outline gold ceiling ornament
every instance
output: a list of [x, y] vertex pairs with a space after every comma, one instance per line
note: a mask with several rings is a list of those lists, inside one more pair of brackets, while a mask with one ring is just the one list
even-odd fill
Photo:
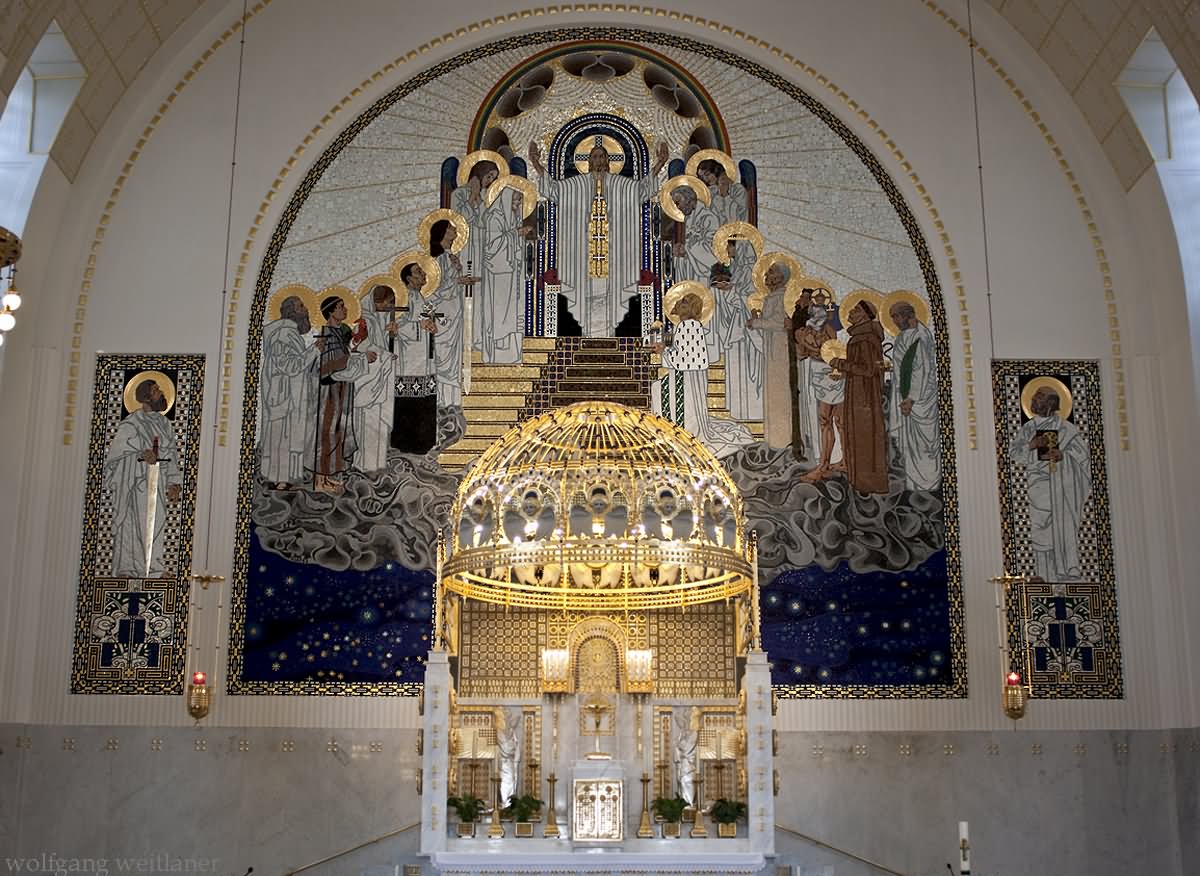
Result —
[[165, 414], [173, 407], [176, 396], [176, 388], [174, 382], [163, 372], [155, 370], [146, 370], [138, 373], [129, 380], [124, 388], [123, 397], [124, 407], [129, 414], [141, 409], [142, 403], [136, 399], [136, 389], [144, 380], [154, 380], [166, 400], [167, 405], [161, 413]]
[[619, 174], [628, 159], [619, 141], [608, 135], [597, 135], [585, 138], [578, 143], [572, 157], [572, 161], [580, 174], [586, 174], [590, 172], [588, 157], [597, 144], [604, 148], [608, 157], [608, 168], [610, 173]]
[[895, 303], [907, 303], [913, 307], [918, 321], [925, 325], [929, 325], [930, 313], [928, 303], [914, 292], [909, 290], [895, 290], [885, 297], [879, 316], [882, 326], [889, 335], [894, 336], [898, 335], [900, 331], [899, 326], [891, 319], [890, 310]]
[[467, 184], [472, 168], [481, 161], [492, 161], [496, 166], [498, 176], [506, 175], [509, 170], [508, 162], [501, 154], [493, 150], [479, 149], [468, 153], [461, 162], [458, 169], [457, 180], [458, 187]]
[[690, 294], [696, 294], [701, 299], [701, 311], [697, 320], [703, 324], [708, 323], [712, 316], [715, 308], [714, 296], [709, 288], [698, 281], [690, 280], [679, 282], [670, 287], [663, 298], [663, 313], [674, 322], [672, 315], [676, 304], [686, 296]]
[[520, 193], [522, 197], [522, 218], [528, 218], [536, 208], [538, 200], [538, 192], [536, 187], [529, 179], [513, 174], [505, 174], [492, 183], [486, 193], [486, 205], [490, 207], [505, 188], [511, 188]]
[[710, 189], [697, 177], [687, 174], [683, 174], [670, 179], [661, 186], [659, 197], [660, 203], [664, 214], [677, 221], [684, 221], [684, 214], [674, 202], [671, 195], [677, 188], [687, 187], [693, 190], [698, 200], [707, 206], [711, 206], [712, 197]]
[[395, 297], [395, 307], [400, 308], [407, 307], [409, 295], [407, 287], [399, 280], [398, 276], [387, 274], [380, 274], [369, 278], [361, 285], [357, 296], [360, 302], [367, 300], [372, 293], [376, 286], [385, 286], [393, 290]]
[[608, 402], [584, 402], [552, 410], [518, 425], [487, 449], [462, 481], [451, 507], [448, 549], [438, 592], [496, 604], [565, 612], [616, 612], [679, 607], [729, 599], [749, 591], [754, 582], [741, 495], [730, 476], [709, 450], [687, 431], [648, 412]]
[[722, 164], [726, 174], [730, 179], [736, 182], [739, 178], [738, 168], [733, 158], [727, 153], [719, 149], [712, 148], [699, 150], [686, 163], [686, 174], [698, 177], [697, 171], [701, 162], [707, 160], [715, 160]]
[[728, 252], [727, 245], [730, 241], [744, 241], [750, 243], [753, 249], [756, 259], [760, 256], [766, 246], [762, 233], [753, 225], [744, 221], [733, 221], [720, 226], [714, 235], [712, 245], [712, 252], [717, 262], [729, 265], [731, 260]]
[[311, 324], [315, 325], [320, 323], [319, 301], [315, 292], [310, 288], [301, 284], [292, 284], [281, 288], [274, 293], [268, 301], [267, 314], [269, 320], [276, 320], [281, 318], [281, 304], [290, 297], [297, 297], [302, 301], [308, 312]]
[[820, 350], [820, 354], [823, 361], [827, 364], [831, 364], [832, 360], [837, 359], [845, 359], [847, 349], [846, 342], [840, 339], [830, 339], [823, 343]]
[[850, 292], [844, 297], [839, 306], [839, 318], [844, 329], [848, 329], [851, 324], [849, 317], [852, 310], [857, 306], [859, 302], [865, 300], [872, 305], [876, 312], [876, 318], [879, 318], [883, 311], [884, 303], [883, 295], [876, 290], [866, 289], [857, 289]]
[[437, 260], [426, 252], [412, 250], [401, 254], [392, 262], [389, 273], [400, 281], [401, 285], [405, 285], [401, 279], [403, 270], [408, 264], [418, 263], [426, 275], [426, 282], [419, 290], [422, 297], [427, 298], [439, 287], [441, 280], [441, 268]]
[[1060, 402], [1059, 417], [1065, 420], [1069, 417], [1073, 408], [1073, 398], [1070, 390], [1061, 380], [1053, 376], [1043, 375], [1030, 380], [1022, 389], [1021, 396], [1021, 407], [1026, 417], [1031, 418], [1036, 416], [1031, 407], [1032, 399], [1038, 390], [1044, 388], [1054, 391], [1058, 395]]
[[423, 216], [418, 226], [418, 245], [422, 248], [427, 248], [430, 243], [430, 233], [434, 224], [442, 219], [449, 220], [457, 230], [456, 238], [449, 251], [456, 254], [461, 251], [466, 244], [469, 236], [469, 229], [466, 219], [458, 212], [448, 208], [438, 208]]
[[832, 308], [834, 299], [833, 290], [825, 281], [818, 278], [808, 277], [801, 277], [799, 282], [794, 286], [790, 282], [784, 293], [784, 314], [789, 317], [794, 311], [796, 303], [805, 289], [812, 290], [814, 300], [818, 300], [823, 292], [827, 299], [826, 308]]

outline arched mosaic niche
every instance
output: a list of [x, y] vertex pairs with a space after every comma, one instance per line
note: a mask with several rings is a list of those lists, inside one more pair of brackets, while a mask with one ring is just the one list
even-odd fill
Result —
[[[435, 454], [399, 454], [383, 473], [348, 476], [345, 492], [332, 496], [299, 489], [282, 494], [265, 489], [258, 454], [267, 420], [259, 407], [267, 303], [285, 287], [354, 292], [387, 271], [399, 254], [421, 248], [420, 219], [446, 200], [444, 164], [479, 146], [502, 146], [513, 169], [526, 158], [527, 119], [538, 117], [543, 144], [569, 119], [584, 113], [615, 113], [636, 122], [651, 147], [665, 141], [676, 164], [699, 126], [738, 161], [753, 164], [756, 220], [767, 250], [786, 252], [840, 301], [855, 290], [915, 290], [933, 350], [936, 484], [913, 487], [893, 462], [887, 494], [858, 494], [841, 477], [810, 484], [791, 455], [759, 441], [725, 461], [746, 494], [748, 515], [760, 533], [764, 582], [764, 634], [781, 696], [892, 697], [964, 697], [966, 682], [948, 338], [941, 290], [928, 248], [909, 206], [873, 152], [823, 104], [779, 74], [727, 50], [665, 32], [623, 28], [565, 28], [510, 37], [459, 54], [398, 85], [349, 124], [314, 162], [289, 202], [263, 256], [252, 307], [246, 368], [230, 675], [231, 693], [415, 693], [427, 644], [436, 521], [443, 519], [459, 475]], [[688, 95], [673, 109], [655, 97], [656, 90]], [[341, 637], [345, 645], [335, 653], [319, 644]], [[504, 142], [486, 136], [504, 126]]]

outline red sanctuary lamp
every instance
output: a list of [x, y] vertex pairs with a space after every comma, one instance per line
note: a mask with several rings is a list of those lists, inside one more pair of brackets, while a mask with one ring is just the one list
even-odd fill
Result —
[[1020, 673], [1011, 670], [1006, 676], [1003, 692], [1003, 706], [1005, 713], [1010, 719], [1018, 720], [1024, 717], [1027, 698], [1027, 692]]
[[207, 681], [207, 674], [202, 671], [195, 671], [192, 675], [187, 694], [187, 706], [190, 716], [198, 721], [207, 716], [211, 703], [211, 691]]

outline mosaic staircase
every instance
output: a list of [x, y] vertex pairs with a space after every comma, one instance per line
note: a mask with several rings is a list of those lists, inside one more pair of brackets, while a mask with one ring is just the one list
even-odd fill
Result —
[[[463, 438], [438, 455], [439, 463], [449, 469], [461, 469], [475, 460], [488, 446], [518, 423], [556, 407], [587, 401], [610, 401], [648, 410], [650, 406], [650, 387], [661, 371], [659, 357], [641, 347], [640, 338], [524, 338], [521, 364], [484, 364], [478, 352], [472, 354], [471, 391], [462, 399], [466, 428]], [[725, 368], [722, 360], [709, 367], [708, 409], [716, 415], [728, 417], [725, 394]], [[757, 439], [761, 439], [764, 429], [761, 421], [745, 423]]]

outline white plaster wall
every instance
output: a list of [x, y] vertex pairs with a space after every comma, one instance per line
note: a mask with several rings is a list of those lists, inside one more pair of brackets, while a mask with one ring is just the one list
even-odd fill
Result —
[[[73, 186], [51, 166], [41, 184], [26, 231], [27, 316], [8, 349], [0, 401], [6, 411], [0, 472], [8, 501], [0, 504], [0, 570], [7, 628], [0, 677], [0, 719], [71, 724], [186, 724], [184, 704], [174, 699], [67, 695], [94, 352], [202, 352], [209, 356], [193, 568], [230, 576], [244, 341], [255, 273], [272, 229], [308, 165], [353, 117], [390, 88], [441, 59], [516, 31], [584, 23], [666, 28], [727, 47], [772, 67], [821, 99], [874, 150], [909, 200], [934, 256], [950, 316], [971, 695], [964, 701], [785, 702], [778, 719], [783, 729], [988, 729], [1002, 726], [990, 577], [1001, 571], [995, 452], [991, 425], [988, 318], [967, 42], [922, 2], [746, 2], [728, 23], [796, 55], [846, 92], [906, 156], [944, 222], [966, 293], [973, 347], [979, 449], [968, 449], [962, 337], [950, 258], [911, 180], [870, 124], [804, 71], [737, 36], [663, 16], [601, 11], [527, 17], [465, 33], [398, 66], [322, 125], [322, 117], [375, 71], [419, 44], [503, 10], [474, 0], [441, 7], [367, 0], [334, 5], [314, 0], [276, 0], [252, 18], [247, 29], [232, 225], [232, 265], [269, 187], [304, 136], [313, 137], [258, 227], [237, 313], [229, 446], [215, 446], [223, 324], [224, 251], [238, 39], [229, 40], [211, 56], [161, 118], [131, 171], [122, 166], [158, 107], [184, 72], [240, 14], [241, 4], [229, 2], [180, 37], [178, 51], [142, 73], [93, 147]], [[1128, 698], [1110, 702], [1035, 702], [1024, 725], [1031, 728], [1188, 726], [1200, 717], [1189, 668], [1198, 655], [1187, 633], [1200, 618], [1188, 580], [1200, 553], [1187, 531], [1198, 468], [1187, 454], [1197, 415], [1183, 355], [1189, 348], [1182, 283], [1162, 193], [1144, 182], [1126, 194], [1068, 96], [1024, 41], [982, 4], [975, 4], [976, 36], [1003, 64], [1060, 143], [1093, 211], [1116, 281], [1134, 449], [1119, 449], [1107, 311], [1096, 256], [1062, 170], [1026, 111], [986, 63], [977, 64], [996, 356], [1101, 358]], [[417, 726], [411, 699], [219, 697], [209, 724], [244, 726]], [[95, 230], [116, 179], [127, 176], [99, 248], [83, 332], [74, 443], [61, 443], [62, 405], [79, 289]], [[197, 593], [193, 641], [200, 665], [223, 687], [228, 585]], [[732, 16], [727, 3], [688, 2], [687, 13], [723, 22]], [[965, 22], [961, 3], [944, 7]]]

